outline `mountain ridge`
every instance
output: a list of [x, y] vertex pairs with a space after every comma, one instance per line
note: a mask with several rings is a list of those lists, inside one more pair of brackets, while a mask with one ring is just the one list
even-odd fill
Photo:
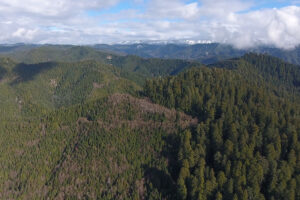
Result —
[[[55, 45], [50, 52], [48, 47], [36, 48], [27, 54], [19, 54], [27, 58], [23, 63], [21, 58], [18, 62], [10, 58], [0, 58], [0, 164], [0, 199], [171, 199], [246, 200], [250, 197], [257, 200], [274, 199], [297, 199], [300, 195], [297, 189], [300, 184], [300, 141], [299, 67], [267, 55], [251, 54], [205, 66], [197, 62], [167, 59], [145, 59], [134, 55], [124, 56], [101, 52], [85, 47], [57, 47], [66, 49], [56, 51]], [[56, 61], [65, 58], [64, 62]]]

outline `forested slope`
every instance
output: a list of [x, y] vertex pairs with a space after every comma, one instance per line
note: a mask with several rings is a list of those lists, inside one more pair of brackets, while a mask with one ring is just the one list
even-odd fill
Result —
[[174, 197], [171, 192], [174, 188], [175, 184], [169, 176], [169, 164], [172, 158], [169, 154], [172, 142], [179, 130], [193, 125], [198, 121], [184, 114], [155, 105], [144, 99], [137, 99], [129, 95], [116, 94], [109, 97], [74, 106], [59, 109], [41, 116], [39, 120], [25, 120], [18, 122], [1, 122], [1, 130], [6, 134], [1, 134], [1, 141], [0, 198], [5, 199], [83, 199], [135, 199], [148, 198]]
[[[94, 61], [75, 53], [63, 62], [53, 61], [37, 63], [20, 63], [8, 58], [0, 58], [0, 199], [209, 199], [246, 199], [300, 199], [300, 120], [299, 67], [266, 55], [248, 54], [242, 57], [221, 62], [205, 67], [193, 62], [176, 60], [144, 59], [134, 56], [122, 56], [104, 53], [103, 60]], [[79, 46], [74, 52], [86, 51]], [[51, 54], [55, 60], [60, 55]], [[79, 60], [67, 61], [71, 57]], [[141, 86], [147, 77], [145, 85]]]
[[252, 82], [236, 71], [226, 69], [210, 68], [191, 69], [175, 77], [147, 81], [145, 88], [145, 95], [155, 102], [171, 108], [176, 108], [192, 115], [199, 119], [198, 127], [183, 135], [178, 156], [178, 162], [181, 167], [177, 180], [177, 191], [179, 199], [300, 199], [299, 189], [300, 185], [300, 147], [299, 143], [300, 125], [300, 112], [299, 101], [294, 101], [277, 96], [261, 83], [256, 85], [254, 78]]
[[260, 84], [260, 80], [263, 84], [267, 82], [274, 86], [279, 87], [284, 87], [284, 89], [290, 89], [294, 88], [294, 89], [299, 91], [300, 83], [300, 68], [299, 66], [287, 63], [275, 57], [270, 56], [266, 54], [259, 54], [249, 53], [251, 54], [246, 54], [240, 58], [231, 59], [213, 64], [209, 65], [211, 67], [225, 68], [237, 71], [242, 76], [252, 82]]
[[137, 95], [141, 88], [131, 80], [127, 79], [119, 68], [93, 61], [84, 61], [71, 63], [61, 62], [49, 62], [33, 64], [18, 63], [8, 58], [0, 59], [1, 70], [0, 96], [1, 102], [0, 142], [1, 162], [0, 177], [0, 199], [40, 199], [101, 198], [112, 199], [125, 198], [129, 199], [148, 198], [174, 198], [172, 192], [176, 184], [170, 177], [169, 169], [174, 159], [172, 152], [177, 150], [172, 140], [177, 140], [177, 135], [182, 130], [197, 123], [197, 120], [186, 115], [151, 103], [146, 100], [137, 99], [125, 93]]
[[[37, 64], [47, 62], [76, 62], [83, 61], [92, 60], [111, 65], [121, 68], [124, 73], [133, 72], [137, 72], [141, 78], [149, 77], [169, 75], [173, 75], [178, 73], [192, 66], [200, 66], [200, 63], [182, 60], [171, 59], [167, 59], [151, 58], [147, 59], [136, 56], [125, 56], [121, 54], [115, 53], [110, 53], [106, 51], [100, 51], [90, 47], [82, 46], [66, 46], [52, 45], [50, 46], [42, 46], [27, 50], [13, 52], [2, 55], [2, 56], [9, 57], [17, 62], [21, 63], [32, 64]], [[142, 79], [137, 80], [142, 84]], [[134, 77], [137, 79], [139, 77]]]
[[109, 65], [93, 61], [85, 61], [73, 63], [66, 63], [50, 62], [34, 64], [29, 64], [17, 63], [8, 58], [1, 58], [0, 63], [1, 74], [0, 85], [1, 92], [0, 94], [1, 104], [0, 119], [13, 119], [18, 118], [22, 115], [28, 115], [32, 117], [33, 113], [39, 114], [63, 106], [68, 106], [84, 102], [88, 100], [96, 99], [107, 96], [116, 92], [131, 93], [141, 89], [137, 84], [123, 77], [123, 75], [120, 70]]

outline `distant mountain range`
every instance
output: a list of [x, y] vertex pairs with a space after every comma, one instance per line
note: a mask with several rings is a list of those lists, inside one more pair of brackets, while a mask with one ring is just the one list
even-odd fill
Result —
[[251, 52], [267, 54], [283, 59], [284, 61], [299, 65], [300, 63], [300, 46], [294, 49], [288, 50], [281, 49], [273, 47], [269, 47], [265, 46], [247, 49], [237, 49], [230, 45], [215, 43], [206, 43], [190, 45], [186, 44], [146, 44], [138, 43], [140, 44], [116, 45], [110, 45], [102, 44], [94, 45], [93, 47], [100, 50], [111, 51], [121, 53], [137, 55], [146, 58], [157, 58], [180, 59], [195, 60], [199, 61], [204, 64], [209, 64], [226, 59], [235, 57], [239, 57], [247, 53]]
[[[98, 44], [80, 47], [90, 47], [89, 51], [93, 49], [106, 53], [119, 55], [123, 56], [128, 55], [135, 55], [144, 58], [180, 59], [197, 61], [206, 64], [210, 64], [227, 59], [238, 57], [240, 57], [247, 53], [251, 53], [268, 54], [272, 56], [277, 57], [287, 62], [298, 65], [300, 64], [300, 47], [296, 47], [295, 49], [286, 50], [268, 46], [264, 46], [246, 49], [238, 49], [230, 45], [216, 43], [212, 43], [209, 41], [197, 41], [187, 40], [183, 41], [171, 41], [167, 42], [159, 41], [154, 42], [136, 41], [137, 43], [131, 44], [126, 43], [109, 45], [110, 44]], [[34, 51], [45, 51], [45, 47], [48, 51], [52, 51], [51, 55], [56, 54], [61, 54], [62, 51], [66, 51], [72, 47], [78, 50], [78, 46], [66, 45], [45, 45], [25, 44], [6, 45], [0, 45], [0, 53], [5, 55], [9, 54], [20, 60], [25, 61], [29, 54], [38, 54]], [[78, 55], [73, 61], [79, 57], [82, 58], [82, 55]]]

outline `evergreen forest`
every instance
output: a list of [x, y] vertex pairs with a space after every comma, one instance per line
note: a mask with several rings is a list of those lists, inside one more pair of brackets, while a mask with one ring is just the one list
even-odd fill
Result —
[[153, 58], [149, 56], [127, 55], [121, 52], [101, 51], [91, 47], [63, 46], [42, 46], [1, 53], [0, 58], [0, 199], [128, 199], [203, 200], [300, 200], [300, 66], [296, 65], [266, 54], [248, 53], [228, 59], [215, 59], [207, 66], [195, 60]]

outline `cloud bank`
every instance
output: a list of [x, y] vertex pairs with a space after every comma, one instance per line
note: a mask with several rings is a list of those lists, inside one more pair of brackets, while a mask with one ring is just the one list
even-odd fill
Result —
[[299, 1], [290, 1], [284, 6], [274, 8], [260, 6], [262, 1], [251, 0], [247, 1], [237, 0], [201, 0], [197, 1], [175, 0], [132, 0], [128, 1], [114, 0], [50, 0], [1, 0], [0, 5], [0, 43], [15, 43], [19, 42], [34, 43], [77, 44], [116, 43], [124, 41], [153, 40], [204, 40], [232, 44], [239, 48], [246, 48], [261, 45], [273, 45], [277, 47], [288, 49], [300, 45], [300, 12]]

